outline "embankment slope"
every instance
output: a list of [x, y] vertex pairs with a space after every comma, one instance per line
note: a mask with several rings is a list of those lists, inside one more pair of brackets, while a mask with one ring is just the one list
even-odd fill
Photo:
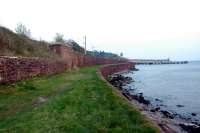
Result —
[[17, 34], [6, 28], [0, 26], [0, 56], [14, 56], [33, 57], [50, 58], [56, 58], [59, 56], [50, 50], [49, 46], [50, 44], [44, 41], [37, 41], [24, 36], [17, 35]]

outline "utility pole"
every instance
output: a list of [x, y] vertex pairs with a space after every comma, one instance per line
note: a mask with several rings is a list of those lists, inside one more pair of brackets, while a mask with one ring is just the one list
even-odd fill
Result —
[[85, 56], [87, 53], [86, 44], [87, 46], [86, 41], [86, 34], [84, 37], [85, 50]]

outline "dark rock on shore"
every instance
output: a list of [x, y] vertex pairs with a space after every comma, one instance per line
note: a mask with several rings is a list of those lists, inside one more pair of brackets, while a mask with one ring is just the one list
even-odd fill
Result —
[[181, 128], [189, 133], [200, 133], [200, 126], [195, 124], [189, 123], [191, 124], [183, 123], [181, 124], [179, 124]]
[[175, 133], [175, 131], [165, 124], [161, 123], [158, 124], [163, 131], [165, 133]]
[[130, 94], [131, 93], [123, 92], [122, 93], [130, 102], [132, 99], [132, 98]]
[[134, 67], [130, 69], [132, 70], [130, 71], [138, 71], [140, 70]]
[[156, 97], [155, 101], [162, 102], [163, 102], [163, 101], [157, 98]]
[[160, 107], [157, 107], [150, 110], [152, 112], [156, 112], [160, 111]]
[[129, 84], [134, 80], [130, 77], [125, 77], [123, 81], [124, 81], [125, 84]]
[[145, 99], [142, 93], [139, 93], [139, 95], [132, 95], [132, 98], [136, 100], [140, 103], [147, 105], [151, 104], [150, 103], [150, 101]]
[[175, 105], [180, 108], [185, 106], [183, 105]]
[[138, 95], [143, 95], [143, 93], [138, 93]]
[[126, 77], [119, 74], [117, 75], [115, 75], [110, 78], [109, 81], [112, 85], [120, 89], [121, 90], [123, 95], [129, 100], [135, 99], [136, 100], [140, 103], [147, 105], [151, 104], [150, 103], [150, 101], [145, 99], [143, 95], [143, 93], [140, 93], [135, 95], [131, 95], [129, 91], [130, 90], [124, 89], [123, 90], [123, 86], [132, 82], [134, 80], [130, 77]]
[[161, 113], [166, 117], [172, 119], [174, 119], [174, 115], [171, 113], [167, 111], [163, 110], [161, 110]]
[[167, 107], [166, 105], [162, 104], [161, 104], [158, 106]]
[[197, 122], [191, 122], [191, 123], [199, 126], [199, 123]]
[[192, 116], [196, 116], [198, 114], [194, 113], [191, 113]]
[[120, 89], [122, 89], [122, 86], [126, 85], [124, 84], [129, 84], [134, 80], [130, 77], [125, 77], [119, 74], [117, 75], [111, 76], [109, 80], [108, 81], [114, 86]]

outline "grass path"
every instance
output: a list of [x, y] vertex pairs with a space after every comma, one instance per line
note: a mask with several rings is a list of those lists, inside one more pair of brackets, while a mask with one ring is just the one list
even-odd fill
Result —
[[97, 132], [101, 133], [105, 132], [122, 133], [151, 133], [158, 132], [151, 124], [143, 118], [137, 110], [132, 107], [122, 98], [114, 94], [111, 88], [107, 85], [105, 81], [102, 81], [97, 73], [98, 67], [89, 67], [57, 75], [48, 77], [39, 77], [9, 85], [0, 85], [0, 132], [11, 133], [83, 133], [95, 133]]

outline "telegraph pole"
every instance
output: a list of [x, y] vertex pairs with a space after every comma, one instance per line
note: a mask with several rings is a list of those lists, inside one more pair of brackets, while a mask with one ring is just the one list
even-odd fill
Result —
[[85, 56], [87, 53], [86, 44], [87, 46], [86, 41], [86, 34], [84, 37], [85, 50]]

